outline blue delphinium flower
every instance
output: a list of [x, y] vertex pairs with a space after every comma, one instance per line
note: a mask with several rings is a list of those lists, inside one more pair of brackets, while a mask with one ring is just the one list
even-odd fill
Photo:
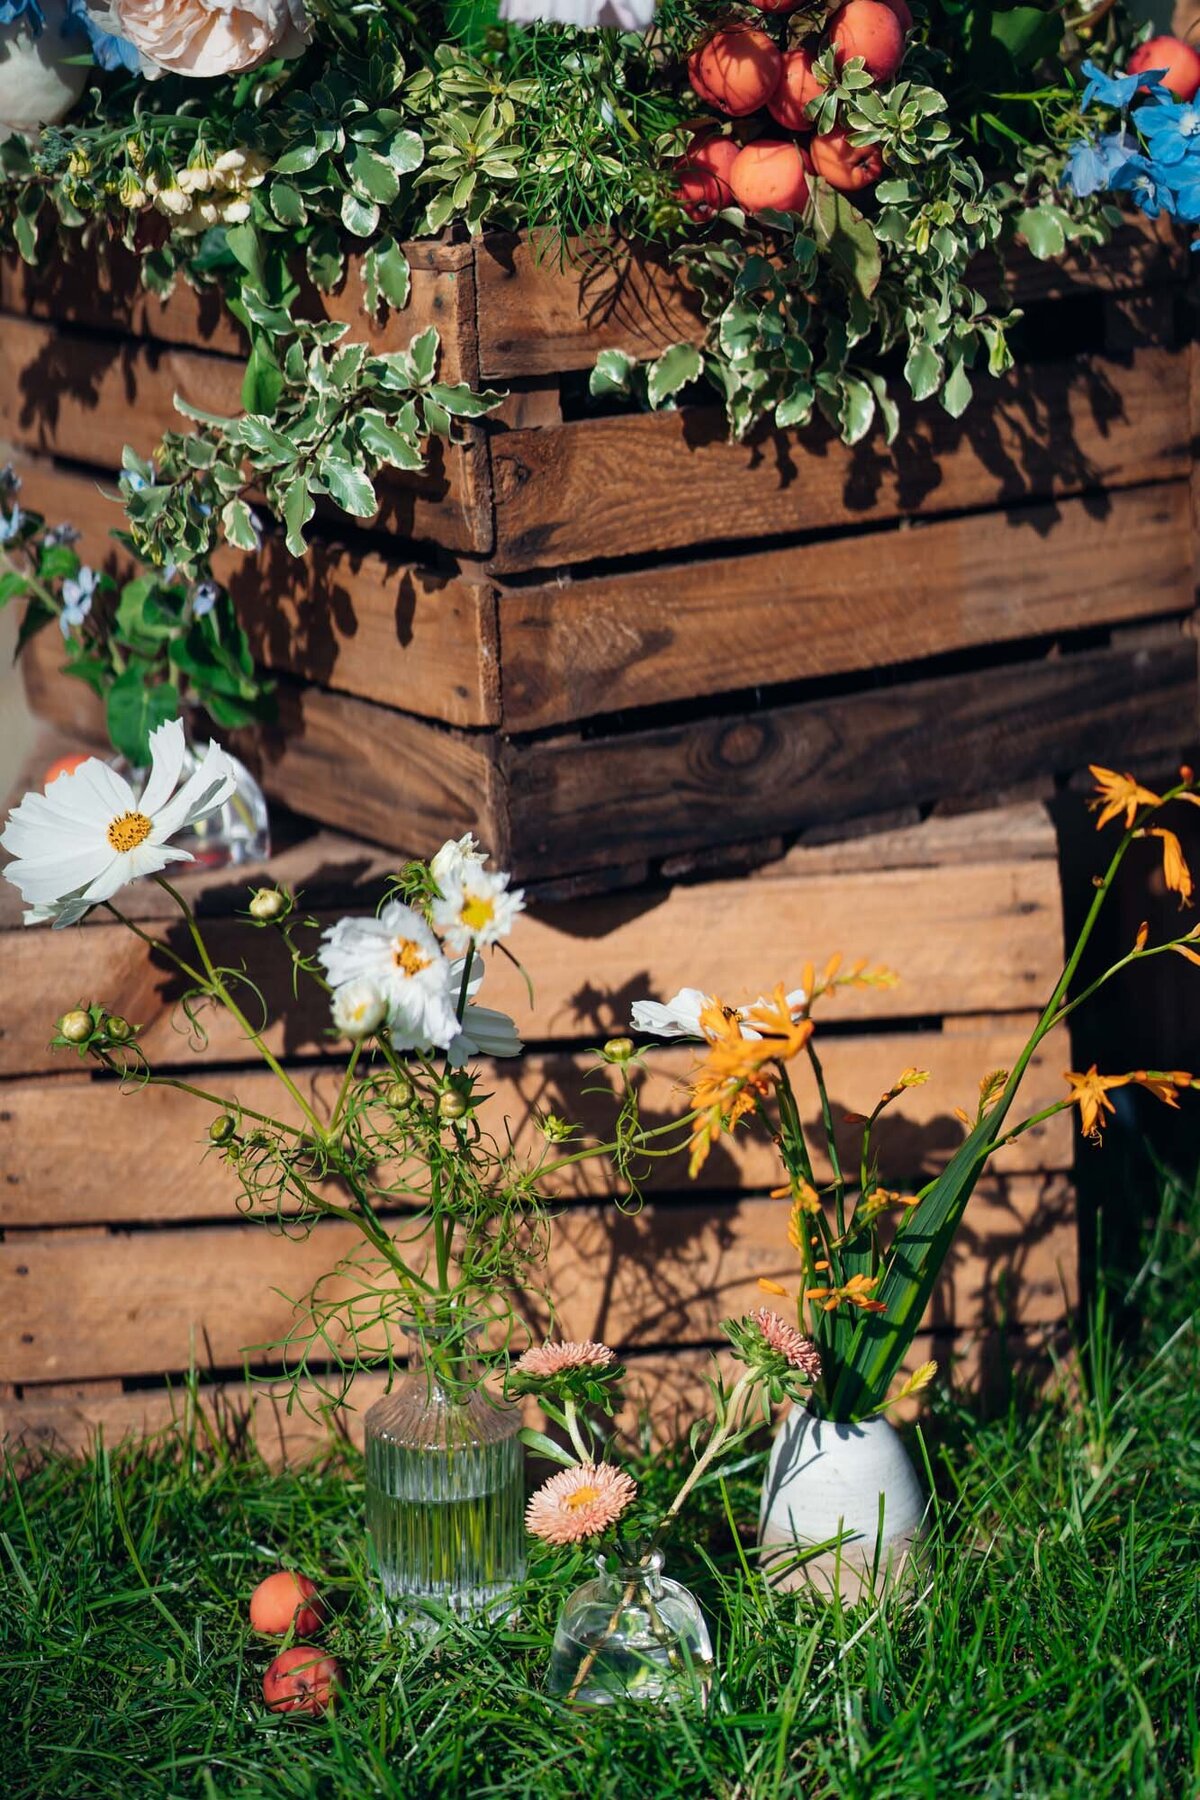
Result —
[[1127, 191], [1137, 206], [1151, 219], [1156, 219], [1163, 210], [1174, 211], [1174, 196], [1161, 171], [1148, 159], [1141, 155], [1128, 158], [1113, 174], [1110, 185], [1114, 191]]
[[38, 0], [0, 0], [0, 26], [11, 24], [21, 21], [25, 21], [36, 35], [40, 35], [45, 25], [45, 18]]
[[1200, 153], [1200, 108], [1193, 102], [1172, 102], [1145, 105], [1139, 108], [1135, 116], [1136, 126], [1146, 140], [1151, 158], [1156, 164], [1168, 167], [1182, 162], [1190, 155]]
[[64, 579], [62, 588], [63, 610], [60, 616], [60, 625], [64, 638], [69, 637], [71, 629], [82, 624], [91, 608], [98, 577], [90, 567], [84, 565], [80, 569], [77, 577]]
[[14, 505], [12, 512], [6, 516], [0, 513], [0, 544], [12, 542], [18, 535], [24, 523], [24, 515], [19, 505]]
[[1194, 156], [1166, 171], [1172, 196], [1171, 210], [1174, 216], [1188, 223], [1200, 223], [1200, 158]]
[[1153, 93], [1157, 90], [1161, 77], [1167, 72], [1163, 69], [1142, 71], [1132, 74], [1107, 74], [1090, 61], [1081, 63], [1081, 72], [1087, 78], [1080, 109], [1086, 111], [1094, 99], [1111, 108], [1123, 110], [1129, 106], [1139, 89], [1145, 88]]
[[142, 68], [140, 54], [131, 42], [104, 28], [108, 18], [108, 6], [101, 5], [96, 11], [103, 15], [103, 21], [89, 7], [86, 0], [67, 0], [67, 9], [63, 27], [64, 35], [82, 31], [88, 38], [94, 61], [102, 70], [113, 71], [122, 69], [135, 74]]
[[1097, 140], [1082, 139], [1072, 146], [1063, 178], [1066, 185], [1081, 198], [1106, 190], [1112, 185], [1112, 178], [1125, 161], [1139, 153], [1138, 141], [1124, 128], [1119, 132], [1110, 133]]
[[211, 581], [205, 581], [198, 584], [194, 591], [192, 605], [193, 617], [201, 618], [211, 611], [216, 603], [219, 591], [217, 585]]

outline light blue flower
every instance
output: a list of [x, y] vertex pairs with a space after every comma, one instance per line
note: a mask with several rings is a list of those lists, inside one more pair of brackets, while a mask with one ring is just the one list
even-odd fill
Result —
[[1086, 111], [1093, 100], [1098, 98], [1102, 105], [1121, 110], [1127, 108], [1140, 89], [1148, 89], [1152, 94], [1158, 91], [1159, 78], [1167, 71], [1160, 69], [1128, 74], [1107, 74], [1090, 61], [1081, 63], [1081, 72], [1087, 78], [1080, 109]]
[[1188, 223], [1200, 223], [1200, 160], [1189, 158], [1185, 163], [1172, 167], [1166, 172], [1171, 194], [1170, 210], [1174, 216]]
[[1138, 109], [1134, 121], [1147, 143], [1150, 155], [1155, 163], [1166, 166], [1182, 163], [1188, 156], [1200, 153], [1200, 108], [1196, 104], [1170, 101], [1143, 106]]
[[18, 535], [24, 522], [24, 516], [20, 507], [14, 504], [12, 513], [6, 516], [0, 514], [0, 544], [12, 542]]
[[145, 489], [149, 484], [146, 477], [136, 470], [126, 470], [121, 474], [120, 481], [122, 486], [132, 492], [139, 492]]
[[20, 491], [22, 484], [21, 478], [16, 473], [11, 463], [7, 463], [0, 471], [0, 494], [13, 495]]
[[1127, 130], [1108, 134], [1098, 140], [1081, 139], [1072, 146], [1063, 178], [1064, 184], [1081, 198], [1111, 187], [1113, 176], [1126, 160], [1139, 153], [1137, 140]]
[[1113, 174], [1110, 185], [1113, 191], [1127, 191], [1138, 207], [1151, 219], [1156, 219], [1164, 209], [1170, 213], [1175, 211], [1174, 196], [1162, 173], [1146, 157], [1134, 156], [1125, 161]]
[[219, 593], [217, 585], [212, 581], [204, 581], [196, 586], [193, 596], [192, 609], [194, 618], [201, 618], [210, 612], [216, 603]]
[[80, 569], [77, 577], [64, 579], [62, 588], [63, 610], [60, 616], [60, 625], [64, 638], [69, 637], [71, 629], [81, 625], [91, 608], [99, 576], [85, 564]]
[[64, 522], [47, 530], [45, 534], [45, 543], [50, 546], [70, 546], [81, 538], [82, 534], [79, 530], [70, 524]]
[[45, 18], [38, 0], [0, 0], [0, 27], [24, 20], [36, 35], [40, 35], [45, 25]]
[[[86, 0], [67, 0], [67, 10], [63, 26], [64, 34], [81, 31], [87, 36], [95, 63], [102, 69], [109, 71], [124, 69], [134, 74], [141, 70], [141, 57], [134, 45], [124, 38], [107, 30], [89, 8]], [[109, 7], [104, 6], [97, 9], [107, 22], [110, 15]]]

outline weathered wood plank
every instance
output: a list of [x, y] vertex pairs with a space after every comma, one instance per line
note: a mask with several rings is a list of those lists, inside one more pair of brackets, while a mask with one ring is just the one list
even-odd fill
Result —
[[707, 543], [756, 541], [773, 533], [852, 527], [909, 515], [929, 515], [1190, 476], [1191, 463], [1187, 392], [1174, 351], [1148, 347], [1122, 361], [1086, 358], [1019, 369], [983, 390], [959, 422], [935, 408], [908, 409], [898, 443], [890, 452], [874, 439], [850, 449], [822, 431], [767, 434], [741, 445], [728, 443], [722, 414], [705, 408], [584, 420], [549, 429], [500, 433], [491, 442], [496, 504], [495, 570], [505, 571], [682, 549]]
[[[499, 687], [494, 594], [490, 585], [356, 547], [314, 541], [304, 559], [292, 558], [280, 538], [270, 538], [259, 556], [251, 558], [225, 546], [214, 559], [214, 575], [230, 587], [257, 661], [269, 668], [452, 725], [481, 726], [499, 722]], [[68, 521], [83, 534], [78, 552], [91, 566], [127, 580], [136, 567], [133, 557], [110, 534], [124, 518], [94, 478], [18, 451], [12, 459], [23, 481], [23, 502], [52, 521]], [[46, 639], [37, 650], [62, 658], [61, 645]]]
[[[701, 342], [705, 333], [697, 299], [663, 253], [612, 243], [573, 243], [565, 268], [552, 240], [539, 247], [528, 239], [488, 233], [479, 243], [476, 254], [481, 374], [490, 378], [590, 367], [602, 348], [620, 348], [640, 357], [654, 356], [673, 341]], [[1186, 265], [1178, 239], [1142, 221], [1131, 221], [1108, 245], [1050, 263], [1041, 263], [1021, 249], [1012, 250], [1003, 274], [994, 258], [982, 258], [970, 274], [990, 295], [1006, 294], [1014, 304], [1095, 291], [1125, 291], [1182, 277]]]
[[[639, 997], [665, 998], [686, 984], [740, 1003], [770, 989], [779, 978], [795, 984], [807, 959], [821, 964], [837, 949], [894, 968], [902, 978], [894, 988], [845, 991], [830, 1007], [833, 1019], [875, 1021], [1025, 1011], [1044, 1002], [1062, 965], [1058, 870], [1051, 861], [966, 865], [951, 872], [917, 868], [795, 879], [724, 881], [539, 907], [524, 917], [515, 946], [534, 986], [535, 1004], [531, 1011], [521, 975], [500, 957], [490, 962], [485, 999], [516, 1017], [526, 1041], [594, 1041], [628, 1025], [630, 1001]], [[145, 1027], [146, 1055], [163, 1067], [191, 1061], [170, 1002], [180, 991], [177, 977], [126, 929], [108, 922], [52, 934], [44, 928], [9, 933], [3, 948], [9, 990], [44, 1001], [6, 1010], [0, 1029], [0, 1073], [14, 1077], [64, 1066], [46, 1045], [55, 1015], [86, 998], [99, 998]], [[321, 1049], [328, 1020], [320, 993], [303, 986], [299, 1003], [291, 997], [290, 965], [274, 940], [220, 917], [205, 928], [213, 955], [233, 967], [251, 954], [272, 1022], [267, 1041], [289, 1055]], [[222, 1015], [209, 1021], [208, 1061], [244, 1062], [248, 1051], [236, 1028]], [[228, 890], [243, 905], [246, 888], [234, 872]], [[176, 926], [170, 939], [182, 950], [185, 941]]]
[[510, 590], [500, 602], [505, 728], [517, 733], [611, 712], [785, 681], [878, 668], [963, 649], [1191, 610], [1194, 597], [1189, 489], [1182, 481], [1052, 504], [935, 522], [745, 556], [659, 565], [630, 573]]
[[1151, 641], [878, 688], [873, 691], [664, 726], [601, 739], [552, 738], [506, 752], [513, 867], [571, 874], [642, 853], [658, 858], [705, 843], [742, 842], [909, 803], [978, 794], [1052, 772], [1069, 773], [1099, 755], [1112, 764], [1171, 752], [1195, 729], [1196, 645], [1170, 626]]
[[[121, 1392], [119, 1381], [27, 1385], [20, 1398], [0, 1388], [0, 1434], [15, 1456], [49, 1450], [83, 1454], [100, 1436], [109, 1448], [123, 1440], [191, 1429], [195, 1415], [184, 1384]], [[386, 1391], [386, 1376], [366, 1372], [357, 1379], [346, 1406], [338, 1412], [333, 1430], [316, 1413], [321, 1397], [310, 1385], [303, 1390], [304, 1410], [286, 1411], [286, 1394], [279, 1384], [200, 1384], [195, 1395], [204, 1433], [238, 1446], [250, 1439], [272, 1467], [294, 1466], [330, 1453], [342, 1435], [361, 1448], [366, 1409]], [[708, 1349], [684, 1349], [668, 1352], [630, 1352], [626, 1358], [625, 1401], [617, 1413], [618, 1428], [631, 1435], [648, 1416], [657, 1442], [675, 1443], [708, 1404], [704, 1376], [712, 1367]], [[956, 1386], [969, 1387], [987, 1379], [993, 1366], [1024, 1370], [1044, 1364], [1047, 1327], [1032, 1327], [1027, 1333], [918, 1333], [903, 1366], [906, 1372], [931, 1359]], [[527, 1422], [541, 1427], [544, 1419], [529, 1401]], [[728, 1377], [732, 1358], [718, 1350], [719, 1364]]]
[[[0, 1091], [0, 1227], [8, 1229], [230, 1219], [237, 1211], [240, 1189], [235, 1174], [214, 1154], [202, 1157], [214, 1108], [175, 1089], [152, 1087], [119, 1094], [109, 1082], [68, 1074], [11, 1080]], [[1033, 1014], [1001, 1019], [972, 1021], [961, 1031], [831, 1037], [821, 1047], [836, 1118], [872, 1105], [906, 1066], [929, 1070], [930, 1082], [905, 1092], [888, 1109], [873, 1139], [889, 1183], [912, 1183], [938, 1169], [962, 1139], [954, 1108], [973, 1106], [976, 1083], [985, 1071], [1012, 1066], [1034, 1022]], [[541, 1143], [536, 1119], [550, 1110], [582, 1125], [591, 1141], [603, 1141], [616, 1109], [596, 1094], [596, 1068], [589, 1058], [529, 1053], [521, 1062], [484, 1065], [484, 1124], [503, 1142], [506, 1122], [521, 1153], [535, 1159]], [[656, 1166], [644, 1184], [647, 1192], [767, 1189], [776, 1184], [778, 1161], [773, 1146], [754, 1130], [742, 1130], [723, 1140], [691, 1183], [681, 1158]], [[678, 1116], [686, 1101], [682, 1086], [696, 1058], [691, 1046], [655, 1048], [639, 1081], [643, 1119], [651, 1125]], [[1025, 1133], [999, 1154], [993, 1165], [1000, 1174], [1066, 1169], [1073, 1155], [1071, 1121], [1065, 1113]], [[254, 1111], [295, 1123], [298, 1113], [275, 1077], [265, 1070], [201, 1072], [200, 1086]], [[1021, 1106], [1028, 1115], [1062, 1097], [1060, 1070], [1070, 1060], [1066, 1041], [1052, 1041], [1039, 1051], [1028, 1073]], [[546, 1185], [564, 1198], [613, 1193], [611, 1166], [599, 1162], [579, 1165]], [[292, 1070], [293, 1078], [326, 1117], [340, 1078], [339, 1067]], [[804, 1120], [815, 1146], [821, 1143], [819, 1111], [809, 1074], [801, 1067], [795, 1077]], [[856, 1166], [859, 1138], [852, 1126], [840, 1128], [844, 1166]], [[153, 1159], [130, 1158], [132, 1140], [156, 1144]]]
[[[352, 1227], [323, 1223], [299, 1243], [247, 1223], [99, 1235], [71, 1230], [8, 1234], [0, 1249], [0, 1380], [23, 1382], [181, 1371], [192, 1365], [235, 1368], [249, 1349], [257, 1362], [279, 1361], [259, 1349], [304, 1328], [296, 1303], [361, 1241]], [[632, 1215], [610, 1207], [580, 1207], [558, 1217], [547, 1276], [564, 1336], [606, 1340], [616, 1347], [706, 1343], [719, 1337], [721, 1319], [761, 1303], [758, 1278], [794, 1280], [795, 1254], [787, 1242], [787, 1201], [747, 1199], [721, 1203], [709, 1196], [703, 1204], [649, 1205]], [[993, 1315], [995, 1284], [1003, 1276], [1008, 1316], [1026, 1325], [1058, 1318], [1075, 1281], [1076, 1247], [1073, 1194], [1065, 1177], [990, 1178], [977, 1189], [926, 1316], [928, 1326], [975, 1329]], [[531, 1298], [527, 1308], [536, 1330], [546, 1326], [541, 1302]], [[352, 1290], [337, 1276], [322, 1286], [327, 1296]]]
[[[242, 367], [235, 359], [151, 342], [73, 336], [41, 322], [6, 317], [0, 336], [0, 437], [28, 450], [48, 453], [106, 470], [118, 467], [126, 442], [145, 455], [166, 431], [183, 428], [172, 401], [175, 395], [206, 410], [231, 415], [241, 411]], [[484, 554], [491, 548], [491, 501], [486, 449], [481, 432], [472, 427], [459, 447], [431, 441], [428, 469], [411, 477], [392, 470], [381, 477], [379, 525], [401, 538], [433, 540], [447, 549]]]

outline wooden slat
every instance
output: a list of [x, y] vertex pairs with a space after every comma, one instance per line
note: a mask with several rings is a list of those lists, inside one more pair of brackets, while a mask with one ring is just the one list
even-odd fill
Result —
[[[214, 560], [214, 575], [230, 587], [257, 660], [266, 667], [459, 727], [497, 724], [499, 709], [494, 595], [491, 586], [362, 549], [315, 541], [304, 560], [293, 559], [279, 538], [271, 538], [257, 558], [223, 547]], [[124, 580], [137, 570], [132, 556], [109, 534], [124, 523], [119, 507], [106, 497], [97, 478], [18, 451], [12, 459], [23, 481], [23, 503], [53, 522], [68, 521], [83, 534], [77, 550], [85, 561]], [[39, 649], [62, 656], [61, 645], [47, 640]]]
[[1191, 459], [1187, 396], [1176, 353], [1151, 347], [1122, 362], [1093, 358], [1022, 368], [982, 389], [957, 423], [935, 407], [908, 410], [897, 446], [890, 452], [874, 440], [850, 449], [822, 431], [763, 435], [746, 444], [729, 444], [722, 414], [707, 409], [590, 419], [553, 429], [508, 432], [491, 441], [496, 500], [495, 569], [505, 571], [682, 549], [722, 541], [746, 543], [777, 533], [853, 527], [908, 515], [929, 515], [1189, 476]]
[[1121, 766], [1153, 755], [1172, 755], [1196, 730], [1196, 644], [1169, 626], [1151, 641], [878, 688], [865, 693], [665, 726], [602, 739], [553, 738], [507, 753], [512, 866], [571, 874], [641, 854], [659, 858], [703, 844], [750, 841], [900, 805], [982, 793], [1050, 773], [1069, 773], [1098, 757]]
[[[616, 245], [573, 243], [565, 269], [554, 241], [538, 247], [526, 239], [489, 234], [480, 241], [476, 256], [481, 374], [493, 378], [590, 367], [601, 348], [616, 347], [641, 357], [653, 356], [673, 341], [703, 342], [704, 328], [697, 300], [661, 253]], [[1006, 292], [1014, 304], [1093, 291], [1122, 291], [1181, 277], [1185, 263], [1178, 240], [1142, 221], [1130, 221], [1110, 244], [1051, 263], [1040, 263], [1019, 248], [1010, 252], [1003, 276], [993, 258], [982, 259], [970, 276], [992, 294]]]
[[[205, 410], [232, 415], [241, 411], [242, 367], [236, 359], [151, 343], [73, 336], [36, 321], [6, 318], [0, 336], [0, 437], [28, 450], [44, 452], [104, 469], [118, 467], [126, 442], [146, 455], [166, 431], [183, 429], [183, 420], [172, 404], [175, 394]], [[486, 553], [491, 544], [491, 509], [485, 446], [480, 432], [472, 428], [462, 446], [431, 442], [428, 469], [415, 477], [387, 471], [379, 483], [382, 504], [378, 524], [402, 538], [431, 539], [447, 549]]]
[[[234, 1217], [241, 1190], [235, 1174], [215, 1155], [202, 1156], [214, 1107], [171, 1088], [141, 1088], [122, 1095], [112, 1083], [65, 1074], [9, 1081], [0, 1092], [0, 1226], [6, 1229], [220, 1219]], [[973, 1022], [961, 1031], [830, 1037], [821, 1049], [836, 1118], [871, 1105], [907, 1066], [927, 1069], [931, 1079], [893, 1102], [873, 1138], [889, 1183], [914, 1182], [939, 1168], [963, 1137], [953, 1108], [973, 1106], [976, 1081], [986, 1072], [1012, 1066], [1034, 1022], [1033, 1014]], [[518, 1064], [483, 1065], [484, 1123], [503, 1142], [507, 1122], [520, 1152], [534, 1161], [541, 1146], [536, 1119], [550, 1110], [583, 1126], [586, 1141], [603, 1141], [615, 1118], [615, 1106], [596, 1094], [596, 1067], [587, 1057], [530, 1054]], [[658, 1165], [645, 1182], [648, 1191], [769, 1189], [777, 1183], [778, 1154], [756, 1130], [735, 1132], [714, 1149], [696, 1182], [688, 1182], [682, 1158]], [[652, 1125], [678, 1116], [687, 1102], [683, 1085], [696, 1057], [692, 1047], [655, 1048], [639, 1084], [643, 1120]], [[1065, 1113], [1025, 1133], [999, 1154], [993, 1165], [1001, 1174], [1066, 1169], [1072, 1158], [1071, 1120]], [[295, 1122], [298, 1113], [275, 1077], [265, 1070], [203, 1073], [200, 1086], [256, 1112]], [[1020, 1106], [1024, 1116], [1040, 1110], [1064, 1093], [1059, 1071], [1071, 1060], [1066, 1041], [1053, 1041], [1040, 1049], [1027, 1075]], [[613, 1193], [613, 1169], [603, 1161], [582, 1164], [548, 1184], [548, 1191], [565, 1197]], [[339, 1066], [296, 1071], [292, 1075], [326, 1117], [340, 1078]], [[805, 1122], [815, 1146], [821, 1142], [816, 1096], [805, 1068], [795, 1074]], [[857, 1167], [859, 1137], [852, 1126], [841, 1127], [843, 1166]], [[156, 1144], [153, 1159], [130, 1158], [131, 1140]]]
[[[123, 1439], [192, 1428], [191, 1406], [182, 1384], [121, 1392], [119, 1381], [86, 1381], [27, 1385], [20, 1398], [0, 1388], [0, 1434], [16, 1457], [47, 1451], [85, 1453], [100, 1435], [110, 1448]], [[202, 1444], [208, 1436], [240, 1446], [249, 1438], [272, 1467], [295, 1465], [328, 1453], [337, 1440], [317, 1412], [321, 1397], [310, 1385], [302, 1389], [303, 1406], [287, 1413], [285, 1390], [277, 1384], [200, 1384], [196, 1398], [201, 1417], [198, 1434]], [[644, 1416], [650, 1419], [656, 1441], [674, 1444], [711, 1402], [703, 1379], [712, 1369], [711, 1351], [687, 1348], [669, 1352], [631, 1352], [626, 1359], [625, 1400], [616, 1417], [620, 1431], [633, 1436]], [[1044, 1367], [1046, 1340], [1054, 1328], [1033, 1327], [1027, 1333], [918, 1333], [904, 1362], [906, 1371], [931, 1358], [955, 1385], [973, 1387], [995, 1369]], [[366, 1409], [386, 1391], [386, 1376], [367, 1372], [357, 1378], [347, 1404], [337, 1415], [336, 1432], [361, 1447]], [[728, 1352], [717, 1351], [718, 1363], [727, 1377], [734, 1372]], [[526, 1414], [529, 1424], [543, 1426], [543, 1417], [529, 1401]]]
[[[362, 1241], [353, 1227], [323, 1223], [298, 1242], [249, 1223], [101, 1234], [68, 1230], [8, 1234], [0, 1248], [0, 1381], [52, 1381], [185, 1370], [193, 1362], [225, 1369], [298, 1329], [296, 1303]], [[794, 1279], [795, 1253], [787, 1242], [788, 1203], [744, 1198], [725, 1205], [710, 1197], [702, 1204], [648, 1205], [634, 1216], [606, 1206], [574, 1208], [555, 1222], [548, 1276], [564, 1336], [608, 1340], [615, 1346], [703, 1343], [718, 1337], [722, 1318], [761, 1303], [758, 1277]], [[1072, 1191], [1064, 1177], [990, 1178], [977, 1189], [931, 1304], [926, 1322], [944, 1328], [977, 1327], [988, 1315], [996, 1282], [1004, 1277], [1008, 1316], [1025, 1324], [1059, 1318], [1075, 1280], [1076, 1240]], [[325, 1296], [353, 1291], [340, 1275], [322, 1284]], [[528, 1307], [536, 1329], [547, 1323], [540, 1300]]]
[[[266, 794], [305, 814], [390, 847], [401, 856], [429, 856], [448, 838], [472, 830], [503, 857], [505, 838], [503, 799], [497, 780], [495, 741], [490, 733], [466, 734], [353, 697], [280, 679], [276, 691], [277, 723], [233, 738], [231, 745], [253, 762]], [[26, 692], [34, 714], [101, 748], [107, 736], [99, 704], [83, 683], [60, 674], [61, 653], [50, 634], [42, 634], [23, 659]]]
[[1091, 498], [919, 525], [746, 556], [653, 567], [632, 573], [511, 591], [502, 597], [500, 615], [505, 726], [516, 733], [606, 713], [785, 681], [878, 668], [961, 649], [1191, 610], [1194, 589], [1189, 484], [1176, 482]]
[[[116, 244], [97, 257], [92, 248], [34, 270], [13, 255], [0, 259], [0, 308], [9, 313], [243, 356], [249, 349], [243, 331], [224, 306], [219, 289], [194, 290], [181, 278], [165, 301], [144, 289], [136, 259]], [[411, 271], [410, 302], [402, 313], [387, 312], [382, 324], [367, 313], [360, 258], [348, 258], [346, 277], [336, 292], [323, 295], [305, 281], [296, 309], [298, 315], [328, 318], [349, 325], [352, 340], [368, 340], [376, 352], [401, 349], [431, 324], [438, 328], [442, 343], [441, 374], [449, 382], [476, 378], [478, 370], [473, 344], [472, 248], [433, 241], [406, 245]]]
[[[819, 964], [837, 949], [893, 967], [902, 977], [896, 988], [847, 991], [829, 1006], [831, 1019], [871, 1021], [1026, 1010], [1045, 1001], [1061, 966], [1060, 898], [1055, 864], [979, 863], [948, 874], [937, 869], [765, 881], [728, 881], [538, 909], [526, 916], [512, 942], [534, 984], [535, 1008], [531, 1011], [521, 976], [502, 958], [491, 961], [484, 999], [514, 1015], [528, 1041], [600, 1039], [628, 1024], [630, 1002], [642, 996], [664, 998], [687, 984], [736, 1002], [754, 998], [781, 978], [794, 983], [809, 957]], [[145, 1052], [159, 1065], [188, 1063], [191, 1056], [168, 1001], [180, 991], [175, 977], [127, 930], [111, 922], [53, 934], [43, 927], [12, 933], [3, 941], [7, 984], [12, 992], [43, 999], [7, 1010], [0, 1026], [0, 1074], [15, 1076], [67, 1066], [47, 1045], [55, 1015], [94, 996], [145, 1027]], [[251, 958], [273, 1022], [267, 1040], [290, 1054], [321, 1049], [328, 1020], [320, 993], [304, 985], [299, 1003], [291, 997], [290, 967], [274, 940], [232, 921], [216, 920], [205, 931], [213, 955], [227, 967]], [[223, 1014], [209, 1021], [208, 1061], [246, 1061], [246, 1046]], [[235, 873], [228, 888], [243, 904], [246, 888]], [[176, 926], [172, 941], [182, 950], [185, 941]]]

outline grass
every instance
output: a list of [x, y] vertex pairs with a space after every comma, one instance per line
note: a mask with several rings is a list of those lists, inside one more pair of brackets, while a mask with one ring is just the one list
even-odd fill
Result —
[[[705, 1719], [624, 1708], [599, 1718], [573, 1716], [540, 1692], [550, 1633], [572, 1571], [560, 1562], [535, 1566], [517, 1628], [444, 1634], [435, 1645], [387, 1641], [373, 1623], [362, 1531], [362, 1466], [354, 1459], [281, 1477], [193, 1438], [99, 1451], [83, 1464], [53, 1457], [6, 1486], [1, 1505], [4, 1594], [0, 1642], [9, 1712], [0, 1736], [0, 1794], [72, 1800], [85, 1796], [366, 1796], [640, 1800], [987, 1796], [1196, 1799], [1200, 1794], [1200, 1349], [1194, 1327], [1200, 1298], [1200, 1199], [1168, 1182], [1166, 1208], [1133, 1284], [1096, 1302], [1089, 1341], [1048, 1395], [1013, 1389], [999, 1415], [960, 1395], [937, 1398], [920, 1432], [937, 1493], [921, 1583], [914, 1595], [859, 1614], [773, 1596], [743, 1562], [729, 1520], [747, 1545], [760, 1464], [744, 1469], [691, 1517], [707, 1534], [677, 1543], [670, 1567], [698, 1591], [713, 1627], [722, 1679], [718, 1703]], [[350, 1673], [346, 1701], [326, 1720], [269, 1717], [258, 1688], [269, 1653], [247, 1633], [244, 1602], [255, 1581], [279, 1561], [337, 1578], [346, 1601], [326, 1636]]]

